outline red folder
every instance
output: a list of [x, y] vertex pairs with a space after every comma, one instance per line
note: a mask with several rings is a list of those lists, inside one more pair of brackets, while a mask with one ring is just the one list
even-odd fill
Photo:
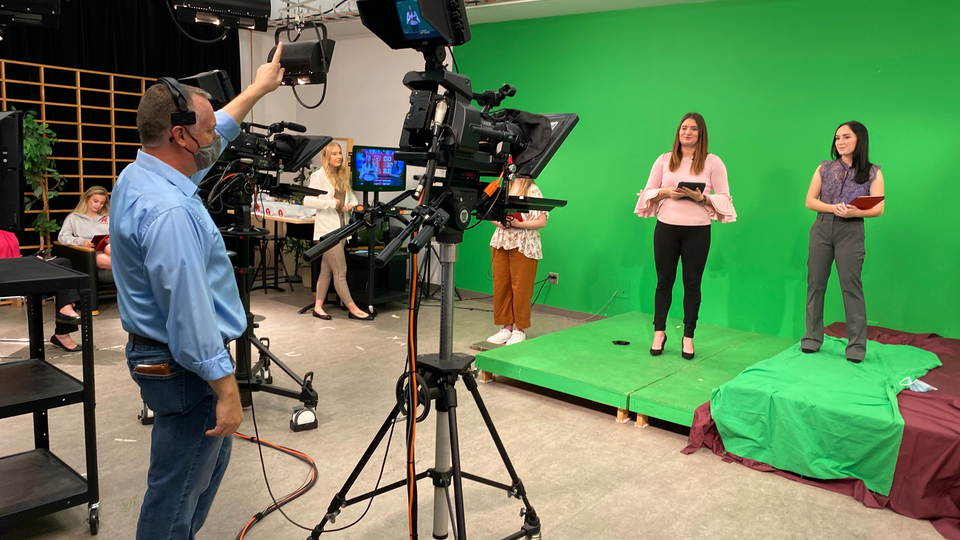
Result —
[[850, 204], [850, 205], [862, 210], [867, 210], [872, 208], [884, 200], [884, 196], [861, 196], [854, 199]]

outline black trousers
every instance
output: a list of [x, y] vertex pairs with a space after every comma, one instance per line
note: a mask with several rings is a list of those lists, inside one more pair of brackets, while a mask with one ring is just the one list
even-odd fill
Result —
[[682, 260], [682, 277], [684, 288], [683, 306], [684, 310], [684, 337], [694, 337], [701, 299], [701, 284], [710, 246], [710, 225], [696, 226], [680, 226], [666, 224], [658, 221], [654, 233], [654, 256], [657, 275], [657, 285], [655, 297], [654, 330], [663, 332], [666, 328], [666, 320], [672, 301], [672, 291], [676, 278], [678, 262]]
[[[78, 291], [75, 289], [56, 290], [55, 302], [56, 314], [65, 306], [79, 302], [80, 298]], [[56, 322], [55, 335], [62, 335], [68, 334], [78, 330], [78, 325], [66, 324], [60, 322]], [[69, 259], [57, 258], [45, 262], [73, 270], [72, 264]]]

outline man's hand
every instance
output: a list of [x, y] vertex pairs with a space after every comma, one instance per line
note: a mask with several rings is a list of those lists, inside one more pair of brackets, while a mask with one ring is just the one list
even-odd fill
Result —
[[82, 246], [90, 248], [94, 248], [96, 247], [90, 239], [85, 239]]
[[217, 396], [218, 400], [216, 407], [216, 413], [217, 423], [215, 428], [205, 432], [206, 436], [217, 437], [229, 437], [238, 429], [243, 420], [243, 415], [237, 383], [235, 378], [232, 374], [215, 381], [208, 381]]
[[277, 44], [275, 53], [271, 61], [262, 65], [258, 68], [255, 80], [251, 86], [261, 97], [277, 89], [281, 85], [284, 69], [280, 65], [280, 59], [283, 46], [282, 42]]

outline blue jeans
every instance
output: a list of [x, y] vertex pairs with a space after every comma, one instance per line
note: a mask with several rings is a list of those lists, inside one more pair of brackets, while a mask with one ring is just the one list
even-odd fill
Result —
[[[192, 540], [205, 521], [229, 461], [233, 438], [206, 437], [205, 432], [216, 427], [216, 396], [209, 384], [174, 361], [168, 348], [163, 347], [127, 344], [126, 354], [131, 375], [140, 388], [143, 401], [155, 412], [155, 422], [153, 426], [147, 488], [142, 505], [137, 528], [136, 540]], [[172, 372], [168, 375], [150, 375], [136, 372], [135, 368], [142, 364], [149, 365], [168, 363]]]

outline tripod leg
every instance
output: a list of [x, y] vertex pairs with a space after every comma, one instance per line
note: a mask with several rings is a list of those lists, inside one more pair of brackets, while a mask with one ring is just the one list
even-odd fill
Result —
[[344, 484], [332, 500], [328, 508], [327, 513], [317, 526], [313, 530], [311, 538], [315, 539], [319, 537], [328, 522], [333, 522], [345, 505], [347, 494], [384, 438], [400, 412], [399, 405], [395, 405], [383, 424]]
[[446, 388], [445, 392], [447, 401], [450, 445], [450, 451], [454, 489], [455, 509], [457, 528], [457, 540], [466, 540], [465, 523], [465, 511], [464, 506], [459, 448], [459, 444], [456, 415], [456, 392], [454, 387], [451, 385]]
[[511, 479], [513, 488], [513, 495], [522, 500], [525, 507], [523, 513], [525, 520], [524, 528], [529, 538], [540, 538], [540, 521], [526, 494], [525, 489], [510, 459], [481, 397], [478, 388], [478, 384], [472, 374], [463, 374], [461, 378], [473, 397], [480, 413]]
[[447, 489], [449, 485], [451, 466], [451, 449], [448, 412], [438, 410], [436, 414], [436, 448], [434, 474], [433, 482], [434, 486], [434, 515], [433, 538], [439, 540], [448, 538], [449, 521], [447, 499]]

